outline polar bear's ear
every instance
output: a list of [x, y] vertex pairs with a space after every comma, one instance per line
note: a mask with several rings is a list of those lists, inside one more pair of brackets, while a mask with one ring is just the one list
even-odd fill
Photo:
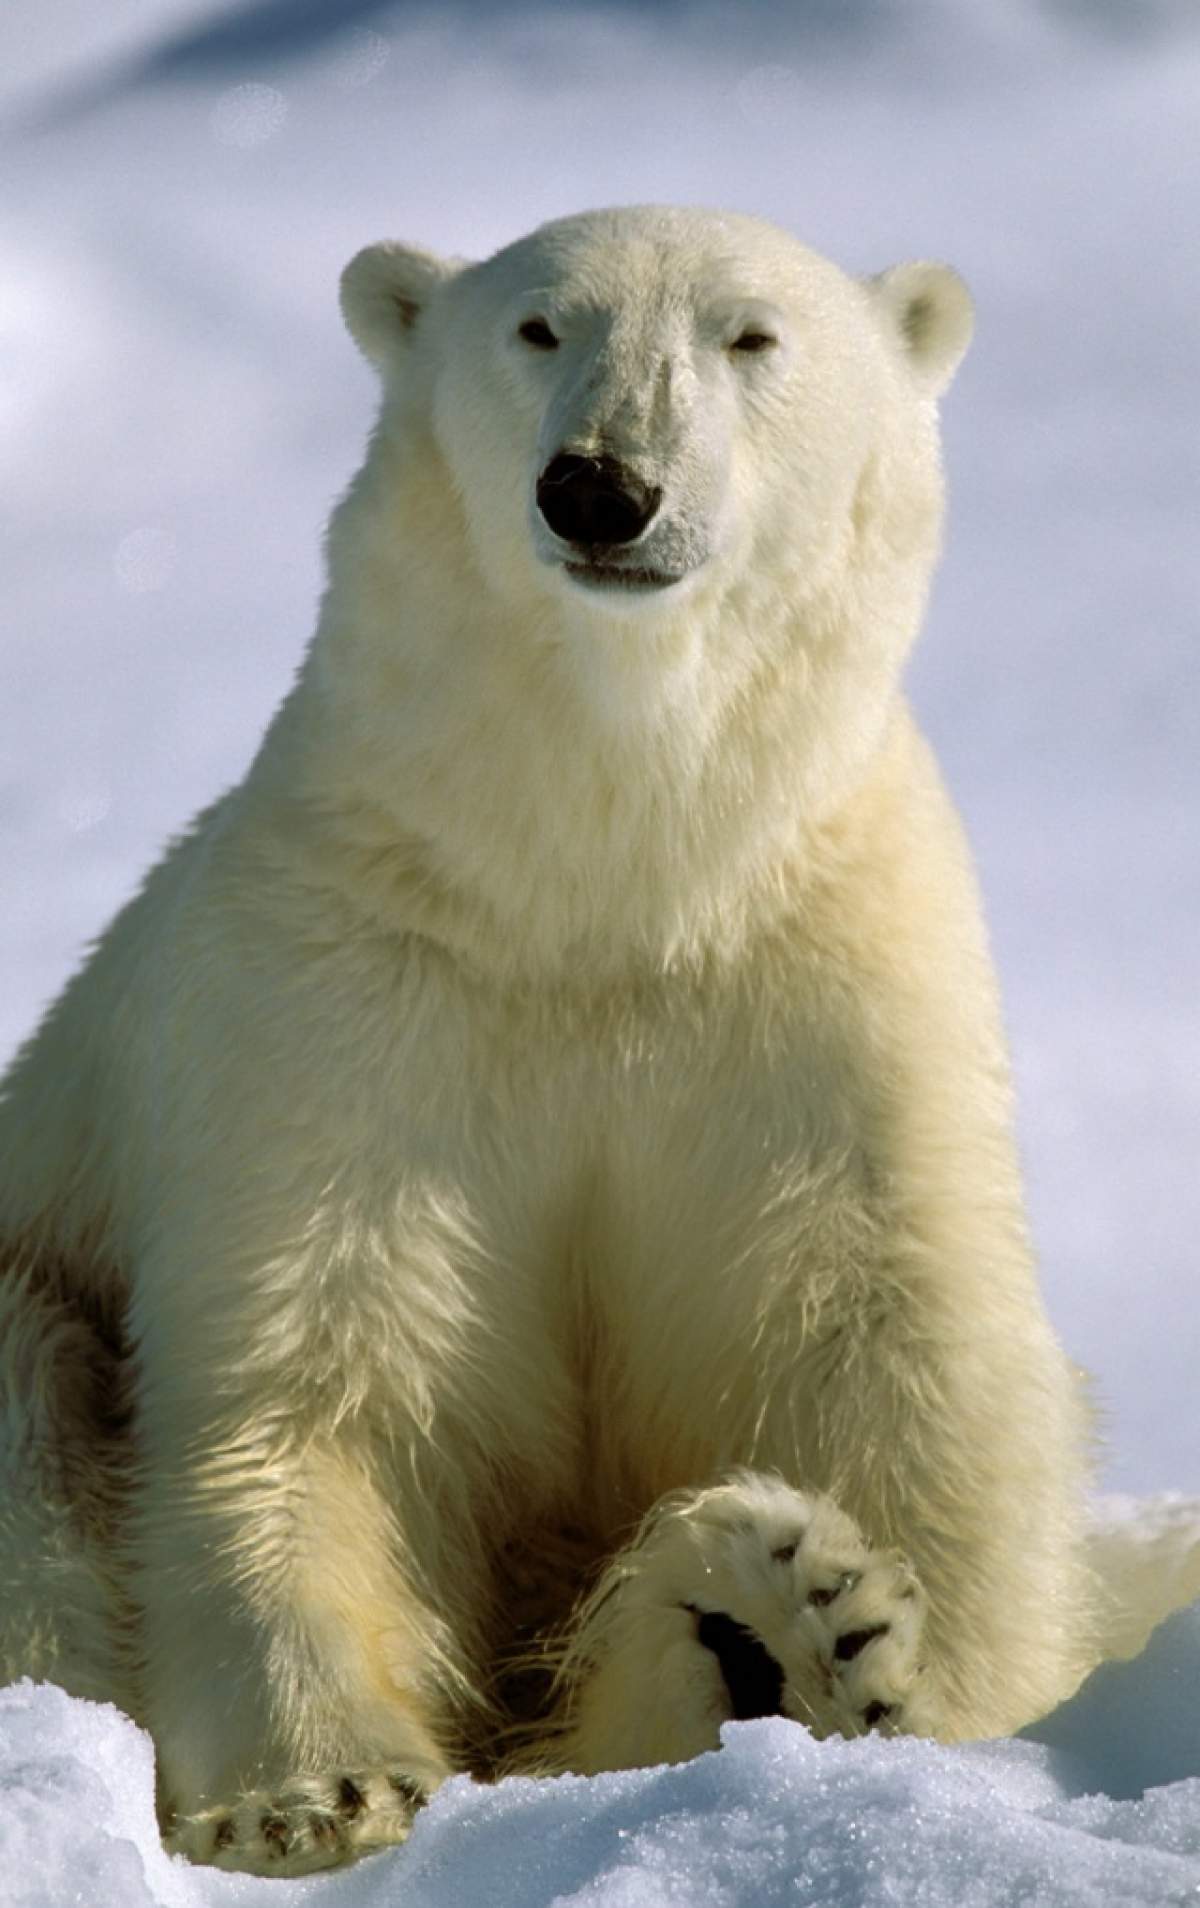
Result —
[[900, 263], [867, 282], [902, 347], [919, 386], [936, 397], [948, 386], [969, 344], [973, 328], [973, 303], [965, 283], [949, 266], [930, 262]]
[[366, 357], [380, 369], [389, 362], [416, 324], [431, 295], [461, 269], [461, 261], [445, 260], [426, 250], [385, 240], [359, 251], [346, 267], [340, 280], [340, 299], [343, 316], [350, 333]]

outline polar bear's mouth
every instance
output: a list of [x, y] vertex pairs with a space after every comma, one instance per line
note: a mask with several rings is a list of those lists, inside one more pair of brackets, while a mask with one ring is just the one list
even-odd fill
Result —
[[660, 590], [681, 581], [679, 575], [650, 568], [595, 562], [568, 561], [563, 566], [567, 574], [577, 581], [591, 587], [637, 590]]

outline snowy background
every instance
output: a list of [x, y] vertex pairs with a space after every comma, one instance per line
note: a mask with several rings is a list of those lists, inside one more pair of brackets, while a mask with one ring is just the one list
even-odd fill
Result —
[[[946, 557], [911, 686], [973, 833], [986, 890], [1017, 1062], [1023, 1145], [1049, 1303], [1066, 1344], [1095, 1373], [1109, 1431], [1104, 1483], [1129, 1492], [1200, 1491], [1196, 1266], [1200, 1219], [1200, 703], [1197, 682], [1200, 485], [1200, 9], [1190, 0], [733, 0], [726, 4], [367, 0], [5, 0], [0, 20], [0, 1060], [12, 1050], [168, 835], [242, 770], [312, 628], [324, 517], [357, 462], [374, 405], [371, 382], [337, 321], [335, 278], [354, 249], [384, 234], [478, 255], [550, 216], [605, 202], [672, 199], [765, 213], [855, 271], [927, 254], [958, 264], [979, 302], [978, 339], [945, 408], [952, 502]], [[426, 1815], [411, 1849], [340, 1880], [283, 1888], [168, 1871], [149, 1829], [149, 1745], [110, 1715], [27, 1693], [0, 1713], [0, 1901], [22, 1906], [265, 1901], [645, 1908], [892, 1901], [1166, 1903], [1200, 1900], [1200, 1780], [1200, 1756], [1116, 1771], [1127, 1731], [1075, 1706], [1061, 1727], [1101, 1755], [1090, 1771], [1059, 1744], [951, 1753], [923, 1745], [813, 1745], [777, 1724], [746, 1725], [718, 1765], [548, 1789], [453, 1793]], [[1200, 1685], [1200, 1632], [1181, 1616], [1120, 1686], [1157, 1742], [1173, 1688]], [[1200, 1533], [1177, 1506], [1177, 1555]]]

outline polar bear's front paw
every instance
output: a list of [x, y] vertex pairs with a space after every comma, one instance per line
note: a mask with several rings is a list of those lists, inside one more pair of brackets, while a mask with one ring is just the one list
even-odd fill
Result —
[[806, 1724], [817, 1734], [927, 1733], [919, 1657], [926, 1604], [910, 1566], [898, 1552], [870, 1550], [856, 1525], [828, 1497], [798, 1493], [774, 1478], [744, 1473], [726, 1484], [702, 1493], [656, 1532], [657, 1568], [668, 1570], [700, 1643], [717, 1657], [735, 1719], [780, 1712]]
[[163, 1837], [168, 1850], [197, 1862], [237, 1871], [278, 1876], [296, 1876], [336, 1865], [352, 1857], [406, 1840], [415, 1814], [427, 1801], [427, 1790], [419, 1780], [403, 1771], [376, 1769], [341, 1773], [324, 1778], [298, 1777], [276, 1790], [247, 1791], [230, 1804], [172, 1817]]

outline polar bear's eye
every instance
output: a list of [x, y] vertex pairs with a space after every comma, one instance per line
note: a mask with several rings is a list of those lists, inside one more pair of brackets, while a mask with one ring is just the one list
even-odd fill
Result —
[[766, 332], [748, 329], [732, 341], [729, 348], [737, 353], [758, 354], [773, 348], [778, 342], [776, 338]]
[[518, 327], [518, 335], [527, 343], [539, 349], [550, 350], [557, 348], [559, 341], [548, 325], [543, 319], [535, 317], [525, 321]]

